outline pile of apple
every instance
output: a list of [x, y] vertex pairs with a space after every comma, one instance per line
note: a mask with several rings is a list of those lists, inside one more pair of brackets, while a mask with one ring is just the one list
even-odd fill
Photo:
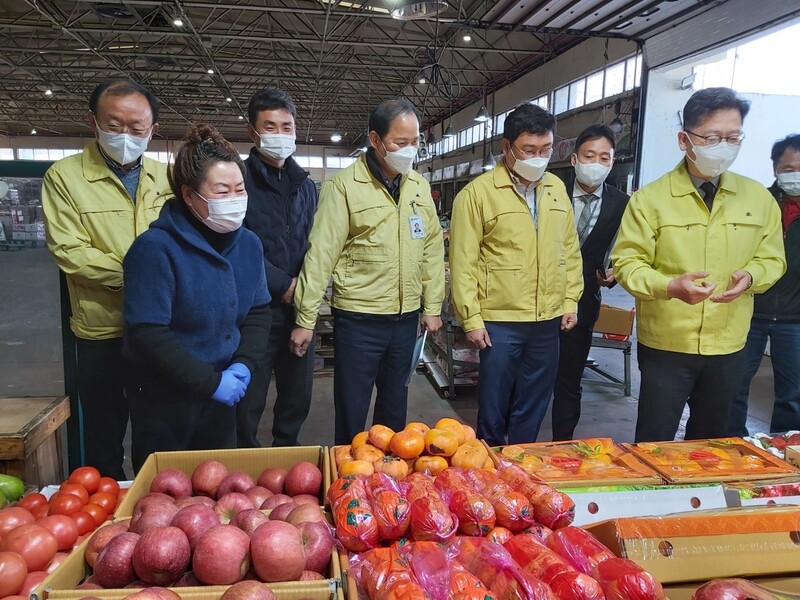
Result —
[[256, 480], [244, 472], [229, 473], [225, 464], [215, 460], [206, 460], [198, 465], [190, 476], [180, 470], [168, 469], [157, 474], [150, 487], [150, 491], [137, 501], [131, 518], [110, 524], [97, 531], [87, 544], [85, 559], [94, 572], [78, 588], [113, 588], [159, 586], [231, 585], [247, 578], [269, 583], [321, 579], [330, 561], [333, 547], [333, 534], [319, 505], [322, 474], [317, 466], [308, 462], [299, 462], [287, 470], [276, 467], [265, 469]]
[[[220, 600], [277, 600], [278, 596], [265, 584], [250, 580], [235, 583], [225, 591], [220, 598]], [[169, 589], [158, 586], [151, 586], [135, 592], [122, 598], [122, 600], [181, 600], [181, 596]], [[92, 596], [88, 596], [80, 599], [83, 600], [98, 600], [98, 598]], [[299, 600], [310, 600], [307, 598], [302, 598]]]
[[451, 466], [470, 468], [495, 468], [484, 445], [477, 439], [474, 428], [453, 418], [442, 418], [432, 428], [421, 422], [408, 423], [402, 431], [396, 432], [384, 425], [373, 425], [369, 430], [358, 433], [349, 445], [339, 446], [334, 449], [334, 458], [339, 476], [358, 475], [371, 475], [375, 473], [385, 473], [399, 480], [413, 472], [425, 473], [434, 476]]

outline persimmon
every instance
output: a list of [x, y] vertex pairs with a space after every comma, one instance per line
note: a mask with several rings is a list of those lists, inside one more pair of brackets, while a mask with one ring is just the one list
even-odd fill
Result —
[[376, 471], [386, 474], [397, 480], [402, 480], [409, 474], [410, 470], [408, 464], [404, 459], [395, 457], [387, 457], [375, 462], [373, 465]]
[[342, 445], [334, 448], [334, 458], [337, 469], [344, 461], [353, 459], [351, 452], [351, 445]]
[[452, 456], [460, 445], [456, 433], [449, 429], [432, 428], [425, 436], [425, 445], [428, 453], [435, 456], [443, 456], [447, 457]]
[[411, 422], [406, 425], [405, 430], [415, 430], [423, 436], [431, 429], [427, 424], [420, 422]]
[[438, 475], [449, 466], [447, 461], [444, 457], [438, 456], [421, 456], [414, 462], [414, 471], [420, 473], [426, 473], [434, 477]]
[[465, 442], [476, 440], [477, 438], [474, 428], [467, 424], [461, 424], [465, 434]]
[[434, 426], [435, 429], [444, 429], [452, 431], [456, 435], [459, 445], [464, 443], [466, 436], [463, 426], [460, 422], [452, 418], [441, 418]]
[[381, 450], [371, 444], [364, 444], [352, 452], [353, 457], [357, 460], [365, 460], [369, 462], [374, 462], [385, 457], [385, 453]]
[[343, 477], [351, 475], [364, 475], [369, 476], [374, 473], [373, 463], [365, 460], [349, 460], [342, 463], [338, 468], [339, 477]]
[[[484, 469], [493, 470], [495, 470], [495, 466], [490, 456], [487, 456], [486, 462], [483, 466]], [[523, 467], [524, 469], [524, 464]]]
[[394, 434], [391, 439], [390, 444], [390, 449], [392, 453], [401, 458], [406, 459], [417, 458], [425, 449], [425, 441], [423, 436], [418, 431], [414, 430], [405, 429]]
[[352, 449], [354, 450], [361, 446], [369, 442], [368, 435], [369, 435], [367, 431], [362, 431], [354, 436], [352, 440], [351, 445]]
[[504, 527], [496, 526], [490, 530], [484, 537], [489, 540], [496, 543], [503, 545], [507, 541], [513, 537], [514, 535], [510, 530]]
[[485, 464], [489, 456], [487, 451], [480, 442], [475, 441], [465, 443], [458, 447], [456, 451], [450, 459], [451, 465], [456, 467], [471, 468], [482, 468]]
[[395, 433], [392, 429], [384, 425], [376, 424], [371, 427], [368, 431], [368, 435], [369, 443], [385, 452], [389, 450], [391, 440]]

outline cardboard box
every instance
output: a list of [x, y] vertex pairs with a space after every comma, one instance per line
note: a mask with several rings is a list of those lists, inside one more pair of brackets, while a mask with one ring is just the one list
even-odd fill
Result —
[[800, 467], [800, 446], [787, 446], [785, 450], [785, 460], [789, 463], [796, 467]]
[[680, 583], [730, 577], [742, 577], [796, 573], [800, 562], [800, 544], [796, 543], [800, 510], [799, 506], [764, 506], [678, 514], [659, 517], [639, 517], [615, 519], [586, 526], [587, 530], [620, 557], [631, 559], [650, 572], [662, 583]]
[[623, 342], [632, 334], [635, 314], [635, 309], [623, 309], [605, 304], [601, 304], [599, 316], [594, 326], [594, 331], [599, 333], [608, 334], [610, 339], [618, 339]]
[[324, 504], [324, 496], [331, 484], [328, 460], [328, 452], [321, 446], [299, 446], [295, 447], [197, 451], [157, 452], [150, 455], [136, 476], [130, 489], [114, 514], [118, 517], [131, 516], [137, 500], [149, 492], [150, 486], [158, 472], [168, 469], [177, 469], [191, 475], [195, 467], [203, 461], [209, 459], [219, 460], [227, 466], [230, 471], [243, 471], [256, 479], [263, 470], [269, 467], [282, 467], [287, 469], [299, 462], [306, 461], [316, 464], [322, 472], [323, 478], [320, 494], [320, 505]]
[[[771, 592], [778, 594], [782, 593], [787, 594], [800, 594], [800, 578], [750, 578], [750, 581], [768, 589]], [[691, 600], [694, 593], [704, 583], [697, 583], [668, 586], [663, 587], [669, 600]]]
[[[93, 589], [89, 595], [86, 590], [76, 590], [75, 587], [91, 572], [84, 558], [88, 540], [86, 540], [71, 553], [54, 572], [43, 581], [31, 594], [31, 600], [79, 600], [90, 595], [101, 600], [120, 600], [136, 591], [131, 589]], [[342, 581], [339, 558], [334, 548], [327, 573], [328, 579], [314, 581], [273, 583], [267, 585], [282, 600], [297, 600], [301, 598], [310, 598], [314, 600], [343, 600]], [[171, 588], [185, 600], [218, 600], [230, 586], [196, 586], [181, 588]]]
[[729, 507], [784, 504], [800, 504], [800, 477], [796, 476], [773, 480], [736, 482], [724, 484], [725, 494]]
[[566, 488], [559, 486], [559, 490], [567, 493], [575, 504], [575, 518], [572, 525], [583, 526], [614, 518], [645, 516], [656, 516], [684, 512], [725, 508], [727, 504], [723, 486], [717, 485], [685, 486], [643, 486], [633, 485], [586, 488]]

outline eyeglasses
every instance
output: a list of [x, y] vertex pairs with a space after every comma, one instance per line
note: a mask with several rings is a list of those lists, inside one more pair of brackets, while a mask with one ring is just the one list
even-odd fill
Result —
[[136, 137], [146, 137], [152, 129], [152, 126], [146, 128], [140, 127], [126, 127], [113, 123], [102, 123], [95, 117], [97, 124], [102, 131], [113, 134], [120, 134], [127, 133]]
[[706, 146], [711, 147], [716, 146], [723, 141], [725, 141], [732, 145], [739, 145], [745, 139], [745, 134], [743, 133], [734, 134], [729, 136], [725, 136], [713, 135], [705, 136], [697, 134], [686, 129], [685, 132], [699, 138], [703, 139]]
[[521, 156], [523, 160], [537, 157], [546, 158], [550, 157], [553, 152], [553, 145], [548, 146], [538, 150], [532, 150], [534, 149], [526, 150], [512, 147], [512, 149], [517, 151]]

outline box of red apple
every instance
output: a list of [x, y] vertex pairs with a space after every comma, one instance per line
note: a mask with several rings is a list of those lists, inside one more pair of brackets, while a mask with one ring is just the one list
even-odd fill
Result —
[[[139, 591], [134, 600], [178, 600], [189, 597], [203, 600], [255, 598], [259, 600], [342, 597], [340, 562], [334, 559], [334, 533], [321, 503], [329, 481], [328, 455], [321, 446], [306, 447], [154, 453], [147, 459], [117, 512], [115, 520], [97, 531], [33, 592], [35, 599], [72, 599], [89, 595], [105, 600], [121, 600]], [[181, 588], [178, 595], [165, 588]]]

